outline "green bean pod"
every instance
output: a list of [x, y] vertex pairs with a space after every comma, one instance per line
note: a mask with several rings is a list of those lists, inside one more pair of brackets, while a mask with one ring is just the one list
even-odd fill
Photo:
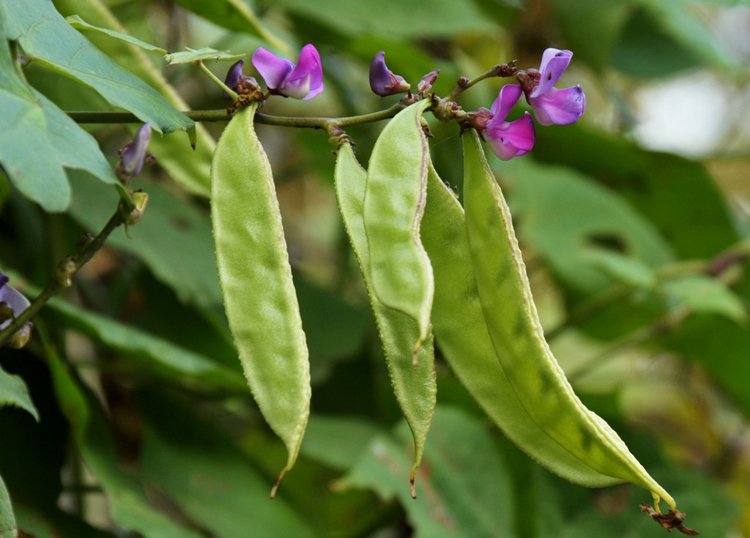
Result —
[[429, 259], [421, 243], [419, 231], [426, 195], [427, 172], [430, 158], [426, 138], [421, 126], [421, 115], [431, 104], [429, 100], [422, 100], [411, 105], [395, 116], [382, 131], [374, 147], [369, 164], [364, 205], [364, 221], [369, 245], [372, 289], [383, 304], [408, 315], [417, 321], [419, 329], [418, 337], [412, 345], [415, 353], [413, 360], [417, 362], [416, 352], [430, 332], [430, 317], [434, 291], [433, 277]]
[[515, 234], [509, 209], [489, 167], [475, 130], [464, 134], [464, 198], [468, 236], [479, 296], [491, 338], [508, 380], [531, 418], [548, 435], [569, 452], [601, 474], [629, 481], [651, 491], [658, 509], [659, 498], [664, 498], [674, 510], [675, 501], [648, 473], [630, 452], [618, 435], [605, 421], [585, 407], [576, 395], [550, 350], [543, 333], [531, 292], [522, 257]]
[[335, 172], [335, 189], [341, 214], [366, 284], [383, 346], [395, 395], [413, 434], [415, 446], [415, 461], [410, 480], [413, 498], [415, 496], [414, 479], [416, 469], [421, 463], [425, 442], [432, 420], [436, 403], [436, 382], [434, 368], [433, 338], [430, 334], [417, 352], [418, 366], [412, 366], [412, 346], [420, 331], [416, 321], [402, 312], [389, 308], [382, 303], [373, 291], [369, 249], [363, 215], [367, 174], [357, 161], [349, 143], [345, 143], [339, 148]]
[[429, 172], [427, 202], [421, 228], [421, 237], [432, 264], [435, 281], [435, 292], [432, 319], [436, 342], [447, 363], [467, 390], [487, 414], [509, 439], [533, 459], [556, 474], [574, 483], [589, 487], [603, 487], [619, 483], [623, 480], [599, 473], [573, 455], [547, 435], [531, 418], [511, 386], [498, 359], [487, 328], [479, 298], [466, 229], [466, 221], [463, 209], [451, 191], [445, 186], [431, 165]]
[[251, 391], [265, 419], [287, 448], [288, 459], [272, 490], [273, 497], [281, 477], [294, 465], [308, 420], [311, 394], [308, 352], [292, 276], [270, 164], [255, 132], [253, 120], [257, 107], [256, 102], [249, 107], [238, 111], [223, 132], [216, 148], [211, 167], [211, 211], [218, 269], [227, 317]]

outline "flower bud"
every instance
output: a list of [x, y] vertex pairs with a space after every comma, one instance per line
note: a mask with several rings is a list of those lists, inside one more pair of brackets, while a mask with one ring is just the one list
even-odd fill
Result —
[[133, 207], [127, 218], [127, 225], [135, 225], [141, 218], [147, 205], [149, 197], [147, 193], [143, 192], [134, 192], [131, 197], [133, 203]]
[[120, 153], [120, 163], [118, 167], [126, 176], [131, 177], [137, 175], [142, 169], [147, 149], [151, 136], [151, 131], [150, 124], [147, 122], [137, 130], [134, 140], [127, 144]]
[[8, 341], [8, 346], [15, 349], [21, 349], [27, 344], [30, 339], [31, 335], [31, 330], [33, 327], [33, 323], [28, 322], [23, 325], [12, 335]]
[[439, 74], [440, 70], [439, 69], [431, 72], [427, 74], [422, 78], [418, 84], [417, 89], [418, 93], [423, 94], [429, 92], [437, 78]]
[[384, 60], [384, 51], [380, 51], [374, 58], [371, 64], [369, 76], [370, 86], [373, 92], [382, 97], [408, 92], [411, 86], [400, 76], [393, 74], [387, 67]]

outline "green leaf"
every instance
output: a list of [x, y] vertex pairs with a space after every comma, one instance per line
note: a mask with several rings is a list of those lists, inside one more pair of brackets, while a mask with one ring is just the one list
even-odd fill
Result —
[[193, 49], [186, 47], [187, 51], [166, 54], [164, 57], [169, 65], [173, 65], [185, 63], [192, 63], [204, 60], [212, 60], [223, 61], [240, 59], [245, 54], [230, 54], [229, 51], [219, 51], [208, 47], [204, 47], [200, 49]]
[[0, 478], [0, 538], [16, 538], [16, 525], [12, 507], [7, 489], [1, 477]]
[[396, 497], [405, 509], [410, 523], [415, 527], [415, 538], [497, 537], [511, 535], [513, 505], [508, 474], [484, 422], [455, 408], [438, 405], [418, 479], [423, 493], [415, 500], [411, 499], [403, 478], [411, 466], [411, 447], [409, 430], [402, 421], [395, 430], [395, 438], [382, 434], [375, 438], [342, 481], [346, 487], [373, 488], [384, 501]]
[[385, 37], [403, 38], [449, 37], [471, 33], [476, 34], [495, 32], [499, 28], [493, 23], [488, 21], [484, 15], [473, 2], [466, 0], [416, 0], [407, 3], [399, 0], [382, 0], [378, 2], [359, 3], [342, 0], [318, 0], [314, 2], [303, 0], [282, 0], [281, 4], [297, 14], [334, 29], [340, 33], [350, 37], [373, 34]]
[[[0, 408], [6, 405], [10, 405], [18, 407], [27, 411], [39, 422], [39, 415], [29, 395], [26, 384], [20, 376], [9, 374], [0, 367]], [[0, 532], [0, 538], [3, 536]]]
[[315, 534], [284, 499], [284, 488], [271, 502], [268, 497], [270, 483], [256, 471], [247, 459], [223, 436], [191, 413], [187, 408], [155, 395], [143, 395], [139, 400], [139, 408], [146, 419], [142, 449], [138, 471], [144, 481], [153, 485], [168, 496], [197, 524], [211, 531], [211, 535], [220, 538], [246, 537], [251, 538], [281, 537], [312, 538]]
[[601, 269], [604, 273], [615, 281], [629, 285], [635, 288], [650, 290], [655, 286], [657, 281], [655, 273], [647, 264], [636, 258], [630, 257], [617, 252], [600, 249], [588, 249], [585, 255], [592, 265]]
[[[204, 126], [199, 123], [193, 124], [197, 137], [193, 151], [188, 151], [184, 139], [179, 136], [152, 137], [149, 146], [149, 152], [156, 155], [160, 167], [164, 168], [175, 181], [191, 192], [208, 198], [210, 181], [209, 177], [210, 163], [215, 147], [215, 142]], [[168, 82], [140, 48], [113, 40], [104, 35], [95, 33], [89, 36], [95, 45], [121, 66], [140, 78], [163, 95], [170, 104], [179, 110], [187, 110], [189, 106]], [[61, 13], [70, 15], [80, 12], [84, 13], [90, 22], [100, 27], [123, 34], [127, 31], [112, 13], [98, 0], [55, 0], [55, 4]], [[128, 129], [134, 134], [138, 125], [128, 125]]]
[[636, 211], [648, 219], [669, 242], [672, 250], [678, 258], [711, 258], [739, 240], [733, 216], [723, 195], [709, 173], [701, 163], [670, 154], [643, 150], [629, 141], [571, 125], [561, 129], [537, 129], [537, 139], [533, 154], [535, 159], [573, 167], [624, 197]]
[[47, 211], [62, 211], [68, 206], [70, 198], [70, 189], [64, 172], [57, 160], [55, 149], [47, 134], [47, 127], [44, 112], [34, 101], [12, 94], [0, 88], [0, 109], [4, 111], [0, 118], [0, 162], [14, 186], [25, 196], [38, 203]]
[[150, 122], [155, 130], [166, 133], [190, 127], [193, 122], [173, 107], [151, 87], [116, 64], [87, 41], [81, 34], [71, 27], [55, 9], [51, 2], [44, 0], [8, 0], [0, 4], [0, 12], [3, 16], [3, 27], [7, 37], [18, 40], [24, 50], [33, 60], [65, 74], [91, 87], [101, 94], [111, 105], [129, 110], [144, 122]]
[[703, 60], [705, 64], [725, 73], [737, 74], [748, 69], [738, 63], [724, 45], [699, 16], [699, 12], [685, 0], [637, 0], [644, 10], [648, 12], [667, 34], [697, 57]]
[[215, 0], [208, 2], [201, 0], [177, 0], [177, 3], [194, 13], [218, 25], [235, 31], [248, 33], [262, 38], [275, 48], [289, 56], [294, 54], [291, 48], [264, 26], [260, 20], [251, 9], [245, 0]]
[[532, 244], [566, 283], [578, 290], [588, 292], [598, 291], [612, 282], [612, 257], [603, 262], [601, 251], [619, 256], [620, 272], [615, 279], [620, 280], [626, 263], [631, 273], [635, 265], [656, 267], [672, 260], [671, 248], [650, 223], [633, 210], [622, 197], [572, 170], [559, 167], [542, 167], [527, 161], [514, 161], [506, 167], [509, 175], [515, 179], [512, 190], [514, 207], [521, 219], [521, 235]]
[[79, 30], [87, 30], [99, 32], [109, 36], [129, 43], [149, 51], [156, 52], [166, 55], [168, 51], [159, 47], [152, 45], [128, 35], [108, 29], [95, 26], [92, 25], [83, 20], [79, 15], [67, 16], [65, 20], [73, 27]]
[[588, 63], [594, 69], [602, 72], [607, 68], [614, 47], [626, 22], [630, 10], [628, 3], [617, 0], [579, 0], [572, 2], [561, 0], [552, 0], [552, 4], [562, 31], [566, 47], [574, 51], [576, 58]]
[[694, 312], [704, 314], [718, 314], [740, 323], [747, 321], [747, 312], [741, 299], [723, 283], [716, 279], [705, 275], [694, 275], [666, 281], [661, 286], [663, 292], [683, 306]]
[[[309, 418], [306, 434], [301, 447], [301, 454], [307, 457], [325, 464], [334, 469], [345, 471], [352, 467], [362, 452], [366, 449], [373, 438], [382, 432], [381, 428], [361, 418], [350, 417], [328, 416], [312, 413]], [[336, 442], [332, 443], [333, 438]]]
[[[211, 226], [208, 216], [191, 202], [183, 197], [178, 197], [169, 190], [156, 184], [140, 184], [150, 197], [143, 216], [136, 226], [129, 227], [127, 232], [122, 228], [114, 231], [108, 239], [107, 243], [144, 261], [158, 279], [173, 289], [181, 300], [203, 307], [211, 307], [221, 303], [221, 294], [213, 252], [214, 248]], [[79, 174], [70, 174], [75, 188], [69, 214], [85, 228], [91, 230], [99, 230], [110, 216], [118, 201], [116, 194], [110, 189]]]
[[103, 416], [96, 403], [86, 396], [68, 372], [49, 343], [45, 341], [45, 347], [54, 389], [62, 410], [71, 425], [73, 433], [86, 465], [89, 470], [97, 479], [107, 496], [112, 517], [120, 526], [138, 532], [147, 538], [200, 538], [200, 534], [176, 524], [167, 516], [151, 507], [140, 483], [133, 476], [122, 470], [118, 463], [117, 449]]
[[224, 390], [233, 393], [247, 393], [246, 382], [240, 374], [212, 361], [206, 357], [140, 330], [123, 324], [101, 315], [83, 310], [57, 298], [49, 301], [48, 305], [60, 317], [63, 324], [81, 332], [97, 343], [126, 357], [115, 362], [114, 367], [129, 371], [140, 372], [144, 375], [187, 384], [196, 384]]

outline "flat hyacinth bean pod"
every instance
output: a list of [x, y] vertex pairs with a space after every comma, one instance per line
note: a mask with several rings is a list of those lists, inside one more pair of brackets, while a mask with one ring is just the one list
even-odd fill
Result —
[[281, 477], [294, 465], [308, 420], [311, 394], [308, 352], [293, 281], [271, 169], [266, 155], [255, 133], [253, 119], [258, 106], [254, 104], [237, 112], [223, 132], [216, 148], [211, 169], [211, 211], [218, 269], [226, 312], [233, 337], [252, 393], [266, 421], [283, 441], [288, 451], [288, 459], [271, 493], [273, 497]]
[[464, 198], [468, 235], [479, 295], [490, 336], [509, 382], [532, 419], [543, 431], [573, 455], [600, 473], [634, 483], [651, 491], [658, 509], [659, 498], [664, 498], [674, 510], [676, 502], [646, 471], [611, 427], [582, 403], [573, 390], [546, 342], [533, 299], [508, 207], [487, 162], [476, 131], [464, 133]]
[[419, 231], [426, 195], [427, 174], [430, 158], [426, 138], [421, 125], [421, 115], [432, 103], [428, 100], [422, 100], [411, 105], [397, 114], [385, 127], [374, 146], [369, 165], [364, 204], [364, 221], [369, 245], [372, 287], [375, 294], [383, 304], [408, 315], [417, 321], [420, 333], [413, 344], [415, 365], [418, 358], [415, 353], [430, 333], [430, 317], [434, 288], [433, 277], [429, 260], [420, 240]]
[[340, 210], [345, 226], [363, 275], [377, 323], [395, 395], [414, 437], [415, 451], [415, 462], [411, 476], [412, 496], [415, 496], [414, 483], [415, 472], [421, 461], [428, 431], [430, 427], [435, 409], [437, 392], [434, 365], [433, 339], [430, 334], [417, 352], [418, 366], [412, 365], [412, 348], [414, 339], [419, 336], [419, 328], [415, 320], [403, 313], [385, 306], [373, 292], [370, 268], [370, 257], [363, 216], [367, 172], [358, 164], [350, 143], [344, 143], [338, 151], [335, 173], [335, 188]]
[[435, 281], [435, 292], [432, 319], [436, 342], [446, 361], [463, 385], [485, 412], [512, 442], [537, 462], [556, 474], [574, 483], [588, 487], [603, 487], [623, 482], [623, 480], [602, 474], [574, 456], [550, 437], [533, 421], [511, 386], [496, 355], [485, 321], [478, 294], [467, 234], [465, 213], [458, 200], [439, 178], [434, 168], [430, 167], [428, 182], [427, 202], [421, 228], [421, 237], [432, 264]]

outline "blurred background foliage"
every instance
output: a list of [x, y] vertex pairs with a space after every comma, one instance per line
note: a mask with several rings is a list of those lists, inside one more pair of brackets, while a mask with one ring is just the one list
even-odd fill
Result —
[[[537, 127], [537, 145], [529, 155], [506, 163], [491, 161], [510, 202], [537, 303], [553, 350], [584, 401], [618, 430], [641, 462], [677, 498], [689, 524], [708, 536], [750, 536], [750, 273], [748, 269], [750, 201], [750, 6], [728, 0], [381, 0], [374, 2], [283, 0], [53, 0], [57, 10], [173, 50], [206, 46], [249, 55], [260, 45], [280, 53], [312, 42], [322, 54], [326, 91], [312, 102], [271, 99], [262, 112], [283, 115], [354, 115], [388, 107], [398, 98], [379, 99], [368, 90], [367, 75], [372, 56], [384, 49], [389, 68], [414, 84], [428, 71], [442, 69], [434, 91], [446, 96], [459, 76], [474, 76], [517, 57], [521, 68], [537, 67], [545, 47], [569, 48], [576, 54], [560, 85], [582, 84], [587, 96], [587, 113], [575, 127]], [[208, 173], [213, 145], [225, 123], [206, 123], [200, 131], [195, 153], [180, 132], [151, 141], [158, 162], [136, 179], [151, 197], [145, 216], [126, 233], [119, 229], [63, 296], [50, 301], [37, 318], [34, 338], [23, 351], [0, 350], [0, 389], [17, 394], [0, 412], [0, 473], [10, 493], [18, 527], [38, 538], [173, 537], [424, 537], [662, 536], [664, 531], [637, 510], [648, 494], [628, 484], [596, 491], [573, 486], [548, 473], [511, 445], [483, 414], [438, 355], [438, 409], [418, 478], [419, 499], [408, 498], [411, 441], [393, 396], [363, 283], [339, 216], [332, 187], [334, 150], [322, 132], [257, 126], [274, 171], [312, 364], [312, 415], [297, 467], [285, 477], [276, 500], [268, 501], [269, 488], [286, 458], [283, 446], [265, 424], [246, 387], [222, 310], [206, 201], [177, 186]], [[0, 178], [0, 264], [19, 289], [33, 296], [85, 231], [99, 231], [117, 204], [117, 192], [83, 172], [67, 170], [73, 199], [66, 213], [46, 213]], [[190, 64], [165, 69], [160, 58], [100, 34], [85, 34], [98, 48], [183, 108], [215, 109], [227, 106], [214, 84]], [[64, 110], [107, 110], [112, 107], [92, 90], [35, 61], [24, 66], [28, 82]], [[460, 187], [462, 160], [457, 125], [433, 123], [432, 156], [443, 179]], [[136, 126], [88, 125], [112, 163]], [[493, 79], [460, 96], [464, 110], [489, 107], [503, 82]], [[365, 164], [381, 125], [351, 127], [360, 160]], [[222, 78], [227, 64], [209, 65]]]

